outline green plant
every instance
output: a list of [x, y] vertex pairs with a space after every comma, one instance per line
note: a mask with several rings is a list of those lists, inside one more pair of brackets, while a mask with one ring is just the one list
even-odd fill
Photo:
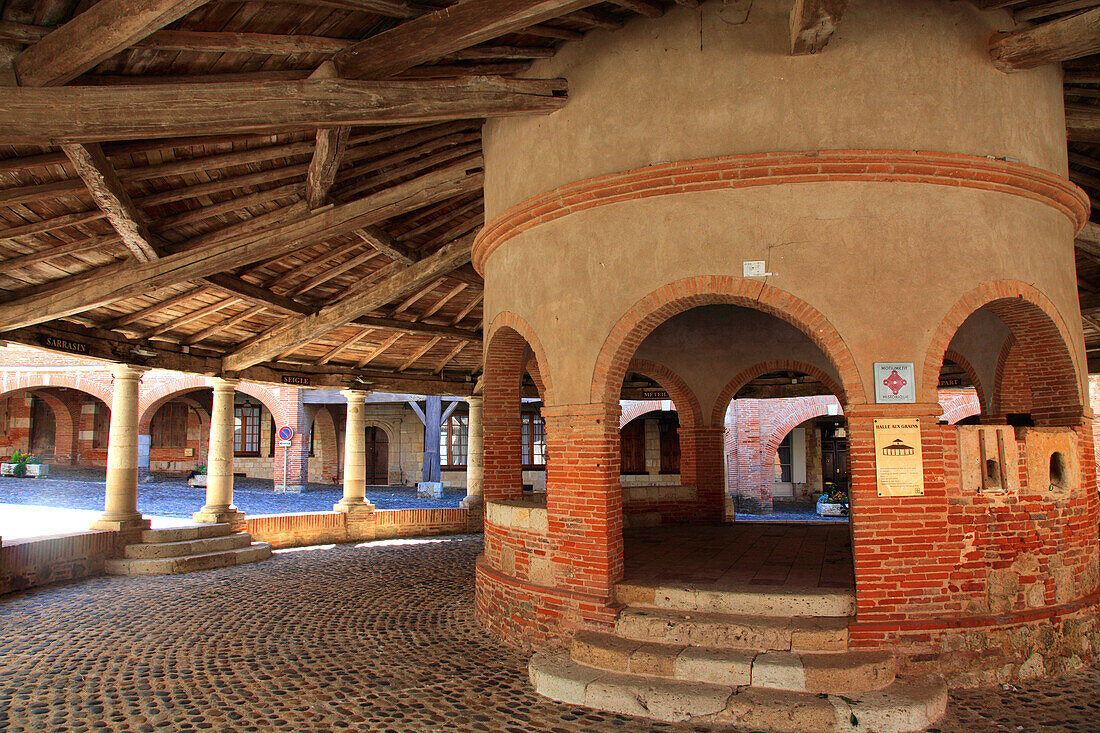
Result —
[[38, 456], [28, 453], [24, 453], [15, 449], [9, 462], [15, 464], [13, 475], [21, 477], [26, 475], [26, 465], [30, 464], [35, 465], [40, 464], [41, 460]]
[[207, 475], [207, 468], [206, 464], [197, 464], [194, 470], [195, 475]]

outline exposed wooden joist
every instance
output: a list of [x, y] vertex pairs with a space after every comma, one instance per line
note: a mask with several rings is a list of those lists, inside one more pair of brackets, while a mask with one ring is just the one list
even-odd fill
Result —
[[1068, 140], [1072, 142], [1085, 142], [1096, 143], [1100, 142], [1100, 107], [1092, 107], [1084, 105], [1067, 104], [1065, 110]]
[[208, 276], [263, 259], [292, 252], [310, 244], [343, 234], [442, 199], [480, 189], [483, 177], [480, 173], [469, 174], [465, 165], [440, 170], [357, 201], [306, 215], [296, 215], [297, 209], [281, 214], [288, 219], [260, 231], [240, 232], [231, 227], [229, 234], [218, 232], [198, 238], [193, 246], [181, 247], [181, 251], [147, 263], [131, 262], [121, 269], [111, 266], [58, 281], [42, 289], [0, 305], [0, 330], [34, 324], [77, 313], [173, 284]]
[[6, 270], [25, 267], [65, 256], [69, 256], [94, 251], [103, 254], [113, 255], [113, 250], [122, 248], [121, 240], [114, 236], [102, 236], [60, 245], [43, 250], [10, 257], [0, 261], [0, 265]]
[[143, 212], [134, 204], [115, 171], [98, 144], [62, 144], [62, 150], [70, 160], [77, 173], [83, 180], [94, 200], [137, 261], [146, 262], [158, 258], [157, 243], [148, 226], [148, 221]]
[[395, 240], [379, 227], [366, 227], [355, 232], [363, 241], [378, 251], [396, 261], [409, 265], [417, 259], [416, 253], [411, 249]]
[[392, 315], [396, 316], [406, 310], [440, 285], [442, 284], [443, 278], [441, 277], [428, 283], [413, 293], [393, 309]]
[[522, 80], [501, 78], [477, 77], [451, 80], [405, 81], [366, 81], [320, 80], [247, 84], [111, 87], [6, 88], [4, 104], [0, 106], [0, 138], [9, 144], [50, 144], [55, 141], [84, 142], [218, 133], [275, 131], [311, 126], [372, 125], [443, 121], [453, 119], [491, 117], [554, 111], [564, 105], [564, 80]]
[[989, 42], [989, 52], [994, 65], [1002, 71], [1008, 72], [1034, 68], [1045, 64], [1066, 61], [1100, 52], [1100, 7], [1074, 15], [1065, 17], [1036, 26], [1012, 32], [995, 34]]
[[356, 368], [362, 368], [379, 356], [389, 348], [393, 346], [404, 334], [402, 333], [395, 333], [369, 352], [357, 363]]
[[440, 374], [443, 370], [468, 344], [463, 342], [460, 342], [439, 362], [433, 372], [435, 374]]
[[372, 333], [371, 329], [360, 329], [359, 331], [328, 351], [328, 352], [314, 363], [320, 365], [326, 364], [344, 351]]
[[78, 226], [101, 220], [105, 217], [102, 211], [96, 211], [76, 212], [48, 218], [38, 221], [6, 228], [0, 230], [0, 240], [10, 240], [14, 238], [34, 234], [40, 234], [71, 226]]
[[547, 47], [517, 46], [498, 46], [479, 46], [458, 50], [446, 55], [442, 60], [471, 61], [478, 61], [504, 59], [528, 59], [551, 58], [557, 50]]
[[249, 346], [238, 350], [224, 358], [223, 366], [226, 371], [237, 371], [267, 360], [296, 346], [303, 344], [378, 308], [410, 291], [414, 290], [470, 260], [471, 236], [443, 247], [436, 253], [406, 267], [380, 283], [368, 283], [363, 287], [353, 287], [349, 293], [336, 302], [321, 309], [313, 315], [290, 321], [276, 332]]
[[199, 331], [183, 340], [183, 344], [190, 346], [195, 345], [216, 334], [223, 333], [237, 324], [262, 313], [267, 309], [263, 305], [258, 305], [245, 310], [238, 314]]
[[241, 302], [242, 298], [233, 297], [223, 299], [199, 308], [191, 312], [181, 316], [169, 318], [168, 322], [143, 333], [138, 337], [145, 339], [161, 335], [192, 322], [206, 317]]
[[664, 9], [660, 4], [651, 0], [610, 0], [613, 4], [651, 18], [660, 17], [664, 14]]
[[303, 294], [379, 256], [377, 251], [366, 251], [355, 256], [338, 265], [326, 269], [304, 282], [289, 290], [288, 295], [295, 296]]
[[1032, 7], [1026, 7], [1013, 11], [1013, 17], [1018, 22], [1026, 22], [1079, 10], [1088, 9], [1100, 5], [1096, 0], [1058, 0], [1054, 2], [1048, 2]]
[[814, 54], [822, 50], [828, 43], [838, 26], [847, 4], [847, 0], [796, 0], [789, 17], [790, 33], [790, 54], [795, 55]]
[[161, 30], [134, 44], [136, 48], [163, 51], [258, 54], [269, 55], [332, 54], [350, 47], [355, 42], [345, 39], [304, 35], [225, 32], [204, 32], [173, 30]]
[[414, 351], [410, 357], [400, 365], [397, 371], [402, 372], [406, 370], [438, 344], [442, 337], [434, 337]]
[[[110, 330], [123, 328], [153, 315], [199, 296], [209, 291], [208, 287], [203, 286], [190, 289], [165, 300], [158, 302], [127, 315], [120, 317], [102, 327]], [[155, 293], [146, 293], [146, 295], [158, 295]]]
[[372, 36], [335, 55], [332, 60], [342, 77], [350, 79], [379, 78], [393, 75], [422, 64], [434, 61], [446, 55], [534, 25], [594, 4], [591, 0], [461, 0], [448, 7], [403, 23], [392, 29]]
[[[310, 209], [315, 209], [325, 204], [330, 190], [334, 182], [342, 160], [350, 133], [350, 126], [319, 128], [316, 133], [313, 156], [309, 165], [305, 188], [306, 200]], [[325, 61], [309, 78], [313, 80], [336, 78], [337, 74], [335, 67], [331, 62]]]
[[14, 60], [15, 71], [20, 85], [34, 87], [64, 84], [141, 39], [186, 15], [207, 2], [207, 0], [101, 0], [20, 53]]
[[474, 310], [483, 300], [483, 295], [471, 301], [466, 307], [461, 310], [451, 322], [451, 326], [456, 326]]

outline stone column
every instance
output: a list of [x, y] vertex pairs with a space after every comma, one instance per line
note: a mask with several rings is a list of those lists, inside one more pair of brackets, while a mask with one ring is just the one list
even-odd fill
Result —
[[483, 452], [482, 409], [483, 398], [479, 395], [467, 397], [469, 407], [467, 449], [467, 495], [462, 501], [461, 506], [467, 509], [481, 511], [484, 501], [482, 492], [484, 459]]
[[345, 440], [343, 472], [343, 496], [340, 502], [334, 505], [334, 511], [345, 513], [374, 511], [374, 505], [367, 501], [365, 497], [366, 474], [365, 401], [370, 392], [358, 390], [345, 390], [340, 393], [347, 399], [347, 412], [345, 426]]
[[138, 394], [140, 377], [144, 370], [127, 365], [118, 364], [111, 367], [114, 378], [108, 445], [105, 497], [105, 510], [102, 516], [91, 524], [92, 529], [105, 529], [123, 532], [147, 529], [150, 523], [137, 510], [138, 456]]
[[223, 522], [238, 523], [243, 521], [243, 514], [233, 504], [234, 407], [235, 387], [239, 380], [212, 378], [213, 394], [209, 445], [208, 449], [206, 505], [192, 516], [198, 522]]

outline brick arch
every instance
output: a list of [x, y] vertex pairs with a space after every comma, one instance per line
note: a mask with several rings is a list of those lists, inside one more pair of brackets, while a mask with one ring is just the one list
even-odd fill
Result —
[[111, 373], [106, 371], [97, 373], [104, 378], [105, 383], [88, 377], [84, 373], [78, 372], [71, 373], [61, 372], [37, 373], [5, 373], [0, 381], [0, 395], [15, 391], [36, 388], [63, 387], [82, 392], [98, 399], [110, 408], [112, 402], [113, 390]]
[[952, 349], [947, 349], [944, 356], [945, 360], [949, 360], [961, 367], [971, 380], [977, 395], [979, 413], [983, 410], [990, 410], [991, 406], [986, 398], [988, 394], [978, 376], [976, 371], [967, 359], [960, 353]]
[[940, 390], [938, 402], [944, 410], [940, 419], [949, 424], [954, 424], [966, 418], [982, 414], [982, 406], [979, 395], [973, 390]]
[[[182, 377], [161, 383], [139, 396], [139, 432], [147, 433], [153, 416], [163, 404], [177, 397], [202, 389], [213, 389], [208, 378], [197, 375], [184, 375]], [[235, 391], [254, 397], [266, 407], [278, 426], [289, 424], [285, 409], [276, 395], [263, 385], [241, 382], [235, 386]]]
[[262, 403], [268, 410], [275, 422], [277, 427], [288, 425], [298, 430], [298, 426], [296, 421], [292, 423], [288, 414], [279, 398], [268, 387], [259, 384], [242, 382], [236, 385], [235, 391], [254, 397]]
[[495, 337], [503, 329], [509, 329], [519, 336], [530, 349], [535, 361], [533, 368], [526, 357], [521, 357], [521, 368], [530, 373], [538, 388], [544, 404], [552, 404], [552, 381], [548, 370], [549, 366], [545, 351], [534, 329], [521, 317], [510, 311], [503, 311], [496, 316], [485, 333], [484, 349], [485, 357], [484, 363], [488, 364], [489, 351]]
[[767, 469], [773, 466], [778, 449], [783, 440], [794, 428], [810, 419], [829, 415], [829, 406], [839, 405], [838, 400], [832, 396], [815, 396], [800, 398], [790, 404], [775, 425], [772, 433], [764, 443], [763, 450], [763, 467]]
[[[1068, 345], [1074, 342], [1070, 330], [1053, 304], [1044, 294], [1032, 286], [1019, 281], [1003, 280], [981, 285], [968, 293], [952, 306], [937, 329], [928, 349], [922, 375], [922, 385], [927, 390], [929, 385], [938, 383], [939, 371], [951, 340], [964, 321], [979, 308], [984, 308], [1002, 320], [1008, 328], [1029, 365], [1042, 369], [1043, 380], [1032, 380], [1033, 408], [1032, 417], [1039, 425], [1076, 424], [1082, 419], [1085, 403], [1081, 393], [1078, 364]], [[991, 397], [994, 407], [1000, 403], [996, 391]]]
[[750, 308], [775, 316], [799, 329], [818, 346], [840, 375], [843, 390], [838, 393], [843, 403], [851, 405], [865, 403], [863, 384], [850, 350], [839, 333], [823, 314], [805, 302], [787, 292], [761, 282], [732, 276], [707, 275], [687, 278], [663, 286], [640, 299], [615, 324], [604, 343], [594, 365], [591, 393], [591, 402], [609, 404], [616, 401], [630, 360], [642, 342], [657, 326], [678, 314], [700, 306], [725, 304]]
[[620, 430], [635, 419], [651, 412], [663, 410], [663, 401], [657, 400], [645, 400], [629, 405], [624, 408], [620, 417], [619, 424]]
[[802, 372], [819, 380], [840, 400], [845, 395], [840, 385], [820, 368], [810, 363], [796, 360], [771, 360], [756, 364], [744, 370], [734, 377], [720, 393], [716, 399], [711, 411], [711, 425], [724, 425], [726, 412], [737, 393], [753, 379], [769, 372], [785, 370]]
[[340, 450], [333, 415], [326, 405], [319, 405], [313, 412], [311, 416], [312, 429], [314, 433], [314, 442], [315, 450], [319, 445], [321, 452], [321, 472], [322, 478], [335, 478], [339, 476], [341, 471], [340, 458]]
[[630, 361], [627, 370], [643, 375], [655, 381], [665, 390], [676, 407], [682, 428], [690, 429], [702, 425], [702, 412], [698, 399], [680, 376], [672, 370], [666, 366], [649, 360], [635, 358]]
[[58, 396], [42, 388], [26, 390], [47, 404], [54, 415], [54, 454], [53, 458], [54, 462], [64, 461], [68, 463], [75, 457], [76, 439], [76, 425], [72, 412]]

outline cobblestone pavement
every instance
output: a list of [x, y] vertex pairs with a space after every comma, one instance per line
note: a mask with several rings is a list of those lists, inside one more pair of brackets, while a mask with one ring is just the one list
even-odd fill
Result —
[[[104, 477], [102, 471], [79, 470], [55, 472], [52, 466], [50, 471], [57, 474], [56, 478], [36, 479], [7, 477], [0, 479], [0, 503], [21, 504], [102, 511], [104, 504]], [[342, 498], [342, 488], [338, 486], [311, 484], [301, 493], [274, 493], [272, 480], [236, 478], [234, 482], [234, 503], [247, 514], [271, 514], [332, 511], [332, 506]], [[188, 518], [205, 504], [205, 489], [189, 487], [184, 478], [162, 478], [138, 484], [138, 509], [148, 515]], [[464, 489], [445, 489], [443, 499], [422, 499], [417, 497], [415, 487], [367, 487], [367, 496], [379, 509], [457, 507], [466, 494]]]
[[[0, 731], [305, 731], [309, 730], [550, 732], [681, 731], [710, 729], [660, 724], [552, 703], [534, 695], [526, 683], [526, 654], [491, 641], [473, 621], [473, 561], [482, 544], [479, 535], [284, 551], [258, 564], [172, 577], [102, 577], [0, 597]], [[1063, 680], [954, 694], [948, 718], [935, 730], [945, 733], [981, 733], [987, 731], [1066, 731], [1095, 733], [1100, 727], [1100, 667], [1091, 667]]]

